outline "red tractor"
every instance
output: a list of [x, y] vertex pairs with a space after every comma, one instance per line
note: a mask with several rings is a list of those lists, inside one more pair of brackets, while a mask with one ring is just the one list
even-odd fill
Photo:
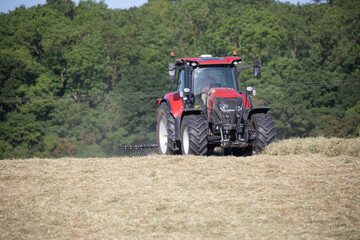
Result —
[[179, 154], [208, 155], [217, 147], [225, 148], [225, 152], [237, 155], [251, 155], [261, 151], [275, 139], [275, 130], [272, 117], [268, 112], [270, 107], [253, 107], [250, 100], [255, 91], [250, 87], [246, 87], [246, 82], [243, 76], [244, 92], [240, 91], [239, 82], [240, 70], [253, 67], [255, 77], [259, 78], [261, 74], [261, 61], [255, 61], [253, 65], [242, 66], [242, 57], [237, 57], [235, 50], [232, 57], [213, 57], [209, 55], [202, 55], [196, 58], [182, 58], [174, 60], [174, 54], [171, 52], [172, 62], [168, 65], [169, 77], [177, 86], [177, 92], [167, 94], [158, 101], [157, 135], [159, 154]]

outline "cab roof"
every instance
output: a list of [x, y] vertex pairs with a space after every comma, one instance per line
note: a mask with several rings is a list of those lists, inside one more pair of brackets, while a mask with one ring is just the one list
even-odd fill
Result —
[[228, 64], [233, 64], [233, 61], [242, 61], [242, 58], [240, 57], [199, 57], [195, 58], [186, 58], [176, 59], [176, 62], [179, 64], [184, 61], [189, 62], [195, 62], [200, 65], [206, 65], [223, 64], [221, 65]]

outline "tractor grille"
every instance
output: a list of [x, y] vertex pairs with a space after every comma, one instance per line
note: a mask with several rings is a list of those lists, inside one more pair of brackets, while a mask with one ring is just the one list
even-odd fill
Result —
[[[243, 106], [243, 101], [242, 97], [234, 98], [221, 98], [219, 97], [215, 99], [215, 101], [210, 117], [214, 124], [221, 124], [219, 123], [226, 124], [234, 124], [239, 122], [242, 116], [242, 111], [237, 111], [235, 107], [239, 105]], [[227, 105], [228, 105], [228, 110], [224, 111], [221, 110], [218, 105], [220, 101], [221, 102]], [[236, 114], [241, 117], [236, 118]]]

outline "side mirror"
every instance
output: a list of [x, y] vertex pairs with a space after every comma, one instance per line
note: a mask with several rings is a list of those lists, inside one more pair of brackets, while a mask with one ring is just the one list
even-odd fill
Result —
[[176, 70], [175, 63], [169, 63], [168, 67], [169, 79], [173, 81], [173, 83], [176, 79]]
[[261, 77], [261, 61], [254, 61], [253, 68], [254, 66], [254, 77], [259, 78]]

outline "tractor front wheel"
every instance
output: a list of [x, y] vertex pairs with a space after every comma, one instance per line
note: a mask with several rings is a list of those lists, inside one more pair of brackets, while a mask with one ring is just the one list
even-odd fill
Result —
[[202, 115], [188, 115], [183, 118], [181, 126], [181, 142], [182, 154], [186, 155], [190, 154], [203, 156], [207, 154], [208, 150], [208, 141], [207, 136], [208, 128], [207, 119]]
[[250, 149], [252, 155], [253, 154], [259, 153], [264, 150], [266, 146], [272, 143], [275, 139], [275, 128], [273, 120], [270, 114], [260, 113], [256, 113], [251, 116], [250, 125], [253, 129], [255, 133], [255, 139], [252, 143], [252, 145]]

